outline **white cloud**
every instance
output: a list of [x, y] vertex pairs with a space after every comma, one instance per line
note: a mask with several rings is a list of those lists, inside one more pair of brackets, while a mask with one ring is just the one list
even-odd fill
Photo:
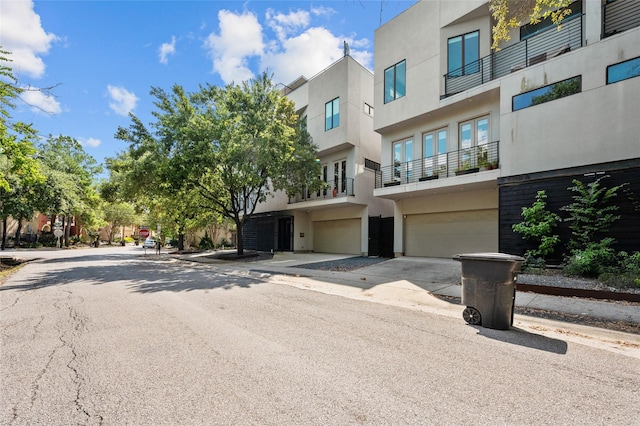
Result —
[[[287, 39], [263, 56], [262, 65], [274, 74], [276, 82], [286, 84], [291, 82], [302, 75], [308, 78], [312, 77], [319, 72], [344, 56], [343, 43], [346, 39], [334, 35], [326, 29], [321, 27], [314, 27], [297, 36]], [[351, 56], [358, 61], [358, 55], [365, 59], [358, 51], [351, 50]]]
[[205, 47], [213, 61], [213, 72], [217, 72], [225, 83], [245, 81], [253, 77], [254, 73], [266, 70], [274, 76], [274, 82], [287, 84], [302, 75], [310, 78], [344, 56], [343, 44], [346, 40], [350, 46], [350, 55], [365, 67], [372, 69], [373, 61], [369, 40], [335, 35], [325, 27], [311, 26], [313, 17], [327, 18], [336, 12], [330, 8], [312, 8], [310, 12], [302, 10], [283, 13], [270, 8], [265, 12], [265, 25], [267, 33], [254, 14], [250, 12], [235, 13], [225, 10], [218, 13], [220, 31], [209, 35], [205, 43]]
[[285, 14], [277, 12], [272, 9], [268, 9], [266, 13], [267, 24], [276, 34], [279, 40], [282, 41], [286, 39], [286, 36], [293, 33], [300, 28], [303, 29], [308, 27], [310, 22], [310, 16], [309, 12], [305, 11], [290, 12], [289, 14]]
[[59, 102], [51, 95], [36, 88], [28, 87], [23, 89], [24, 91], [20, 94], [20, 98], [29, 106], [31, 110], [38, 113], [54, 115], [62, 113], [62, 109]]
[[175, 54], [175, 50], [176, 40], [175, 36], [172, 36], [171, 41], [171, 43], [164, 43], [160, 46], [159, 51], [160, 63], [165, 64], [169, 63], [168, 62], [168, 56], [171, 55]]
[[114, 86], [108, 85], [107, 89], [111, 100], [109, 104], [110, 108], [118, 115], [126, 116], [135, 109], [139, 98], [136, 97], [134, 93], [128, 91], [123, 87]]
[[94, 138], [89, 137], [91, 138], [78, 138], [78, 140], [82, 146], [93, 147], [98, 147], [101, 143], [102, 142], [98, 139]]
[[207, 38], [205, 44], [213, 61], [213, 70], [218, 73], [225, 83], [246, 81], [254, 76], [249, 66], [248, 62], [249, 58], [261, 55], [264, 47], [262, 31], [262, 27], [253, 13], [247, 12], [238, 15], [226, 10], [220, 10], [218, 15], [220, 34], [211, 33]]
[[47, 33], [42, 27], [39, 15], [35, 13], [33, 1], [2, 1], [2, 12], [0, 16], [0, 37], [3, 49], [13, 53], [9, 56], [12, 61], [10, 65], [16, 74], [24, 73], [34, 78], [39, 78], [43, 76], [45, 69], [45, 64], [40, 56], [48, 52], [52, 42], [58, 40], [57, 36], [51, 33]]
[[310, 12], [317, 16], [322, 16], [330, 18], [333, 14], [338, 13], [333, 9], [329, 7], [321, 6], [317, 7], [312, 7]]

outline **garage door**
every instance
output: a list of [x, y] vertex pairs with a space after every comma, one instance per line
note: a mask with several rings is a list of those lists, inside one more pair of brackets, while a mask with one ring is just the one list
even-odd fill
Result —
[[405, 255], [410, 256], [435, 257], [450, 257], [454, 254], [476, 252], [498, 252], [498, 209], [481, 210], [413, 215], [409, 215], [405, 220]]
[[351, 254], [360, 255], [361, 251], [360, 243], [361, 239], [361, 219], [344, 219], [346, 220], [322, 221], [314, 222], [314, 230], [313, 249], [315, 252], [328, 253]]

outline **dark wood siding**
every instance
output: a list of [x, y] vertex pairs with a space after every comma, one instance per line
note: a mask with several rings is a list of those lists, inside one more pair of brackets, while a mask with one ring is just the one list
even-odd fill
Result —
[[[531, 206], [538, 191], [545, 190], [547, 195], [547, 209], [558, 214], [564, 219], [568, 217], [568, 213], [560, 209], [572, 203], [574, 192], [568, 190], [575, 178], [586, 184], [601, 176], [603, 171], [609, 177], [602, 180], [602, 185], [608, 188], [618, 185], [626, 184], [618, 193], [615, 203], [619, 208], [620, 219], [611, 227], [609, 235], [616, 239], [615, 249], [629, 252], [640, 251], [640, 160], [630, 160], [625, 162], [605, 164], [584, 168], [563, 170], [527, 176], [504, 178], [499, 181], [499, 222], [499, 251], [522, 256], [526, 250], [536, 247], [531, 242], [523, 239], [521, 235], [512, 231], [512, 225], [522, 221], [521, 208]], [[561, 244], [553, 255], [547, 261], [554, 263], [561, 262], [567, 244], [571, 237], [571, 231], [567, 222], [561, 222], [555, 230], [561, 239]]]
[[[274, 213], [255, 215], [249, 218], [245, 223], [243, 229], [243, 239], [245, 249], [259, 251], [269, 251], [273, 250], [278, 251], [287, 250], [291, 250], [291, 243], [293, 228], [293, 217], [289, 215], [283, 215], [278, 212], [272, 212]], [[280, 235], [280, 233], [286, 233], [289, 235]], [[279, 241], [282, 247], [277, 246]], [[284, 226], [277, 226], [280, 224]]]

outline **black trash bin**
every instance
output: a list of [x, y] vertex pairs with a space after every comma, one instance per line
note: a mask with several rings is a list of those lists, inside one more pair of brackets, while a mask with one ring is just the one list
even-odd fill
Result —
[[516, 276], [519, 271], [524, 260], [522, 257], [500, 253], [471, 253], [454, 255], [453, 259], [461, 262], [462, 272], [462, 304], [467, 305], [463, 313], [463, 317], [467, 323], [495, 329], [508, 329], [513, 323], [513, 314], [516, 286]]

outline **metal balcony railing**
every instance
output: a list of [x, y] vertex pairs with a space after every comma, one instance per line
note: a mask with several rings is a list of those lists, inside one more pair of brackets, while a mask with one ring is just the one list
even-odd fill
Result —
[[617, 0], [608, 2], [602, 6], [602, 39], [612, 35], [617, 34], [635, 27], [640, 26], [640, 1], [636, 0]]
[[[465, 65], [464, 72], [462, 68], [444, 75], [445, 91], [443, 98], [456, 94], [504, 76], [521, 69], [540, 63], [569, 51], [582, 47], [583, 43], [583, 15], [577, 14], [563, 21], [561, 31], [554, 25], [518, 43], [506, 47], [480, 59], [474, 63]], [[469, 69], [477, 72], [469, 73]]]
[[499, 141], [485, 144], [407, 162], [382, 167], [376, 172], [375, 183], [375, 188], [387, 187], [443, 178], [495, 169], [499, 168]]
[[304, 202], [309, 201], [329, 199], [350, 196], [354, 196], [354, 178], [345, 178], [332, 181], [326, 181], [327, 184], [326, 188], [316, 191], [311, 191], [306, 188], [294, 196], [289, 198], [289, 204]]

